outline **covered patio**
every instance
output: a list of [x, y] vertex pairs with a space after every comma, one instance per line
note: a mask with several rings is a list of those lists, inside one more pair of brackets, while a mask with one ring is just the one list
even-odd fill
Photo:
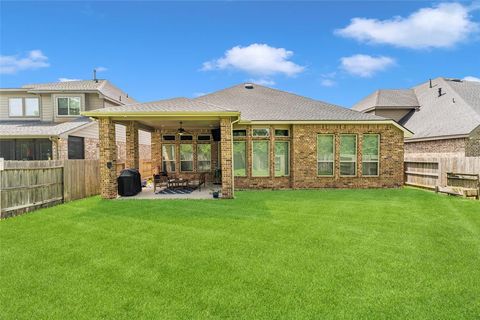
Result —
[[[101, 196], [106, 199], [116, 199], [118, 189], [116, 168], [117, 150], [115, 140], [115, 124], [123, 124], [126, 128], [126, 168], [139, 168], [139, 147], [138, 130], [143, 130], [151, 133], [151, 150], [152, 174], [157, 174], [181, 181], [186, 181], [191, 185], [203, 178], [205, 182], [201, 192], [197, 191], [190, 193], [191, 198], [200, 197], [205, 197], [213, 191], [219, 190], [222, 198], [233, 198], [234, 192], [232, 153], [232, 125], [238, 121], [239, 115], [237, 111], [226, 110], [207, 104], [186, 99], [170, 99], [156, 102], [114, 107], [85, 112], [84, 115], [97, 119], [99, 123], [99, 132]], [[157, 194], [149, 189], [145, 189], [145, 193], [137, 196], [137, 198], [188, 198], [189, 194]]]

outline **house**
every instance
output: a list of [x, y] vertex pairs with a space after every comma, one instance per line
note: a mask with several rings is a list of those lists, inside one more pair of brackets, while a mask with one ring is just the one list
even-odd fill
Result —
[[[61, 159], [98, 159], [99, 155], [98, 140], [98, 123], [87, 117], [82, 116], [80, 112], [129, 104], [137, 102], [107, 80], [90, 80], [33, 84], [25, 85], [20, 88], [0, 88], [0, 158], [7, 160], [38, 160]], [[120, 125], [116, 125], [116, 141], [120, 162], [125, 160], [125, 128]], [[140, 132], [142, 156], [150, 158], [150, 137], [148, 133]]]
[[151, 132], [151, 147], [152, 167], [178, 177], [193, 179], [205, 172], [209, 179], [221, 177], [223, 198], [233, 198], [234, 188], [341, 188], [397, 187], [403, 185], [403, 139], [412, 133], [394, 121], [371, 114], [363, 113], [282, 91], [250, 83], [245, 83], [193, 99], [179, 98], [111, 107], [82, 112], [85, 115], [99, 120], [100, 149], [101, 193], [104, 198], [114, 198], [118, 195], [115, 168], [117, 156], [115, 123], [126, 125], [127, 163], [132, 167], [138, 167], [139, 153], [137, 130], [142, 129]]
[[480, 157], [480, 82], [467, 81], [456, 79], [449, 79], [440, 77], [421, 84], [410, 89], [378, 90], [354, 105], [352, 109], [358, 111], [393, 119], [414, 133], [411, 137], [405, 138], [405, 156], [416, 155], [472, 157]]

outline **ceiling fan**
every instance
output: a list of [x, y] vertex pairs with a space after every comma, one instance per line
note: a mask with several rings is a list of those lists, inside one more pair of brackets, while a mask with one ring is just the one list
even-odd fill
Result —
[[177, 128], [177, 133], [180, 137], [181, 136], [185, 134], [189, 134], [188, 133], [182, 126], [183, 122], [181, 120], [179, 123], [180, 125], [178, 129]]

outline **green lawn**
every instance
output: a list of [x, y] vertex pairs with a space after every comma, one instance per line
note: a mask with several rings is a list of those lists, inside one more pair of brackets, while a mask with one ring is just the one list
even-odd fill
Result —
[[98, 318], [121, 319], [147, 318], [152, 319], [194, 318], [275, 319], [375, 318], [392, 319], [478, 319], [480, 315], [480, 202], [438, 195], [417, 189], [389, 190], [252, 191], [236, 193], [237, 199], [232, 201], [194, 200], [153, 201], [149, 200], [104, 201], [97, 197], [73, 202], [0, 222], [0, 319], [91, 319]]

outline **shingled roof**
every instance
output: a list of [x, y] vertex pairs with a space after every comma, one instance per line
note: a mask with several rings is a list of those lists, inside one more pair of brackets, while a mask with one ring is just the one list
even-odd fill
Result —
[[80, 80], [76, 81], [54, 82], [48, 83], [28, 84], [21, 87], [31, 92], [48, 92], [55, 91], [68, 92], [91, 91], [96, 91], [102, 94], [106, 97], [116, 102], [123, 104], [129, 104], [137, 102], [137, 101], [107, 80], [98, 79], [100, 80]]
[[414, 108], [419, 107], [419, 103], [417, 98], [413, 89], [395, 89], [391, 90], [378, 90], [376, 91], [359, 102], [352, 107], [352, 110], [361, 111], [366, 111], [370, 110], [374, 108], [383, 108], [387, 109], [400, 108]]
[[58, 136], [79, 128], [93, 124], [93, 121], [86, 117], [81, 117], [71, 121], [58, 123], [59, 122], [33, 121], [29, 120], [23, 121], [0, 121], [0, 136], [9, 137], [15, 137], [19, 136], [24, 137], [30, 136], [35, 137], [47, 137]]

